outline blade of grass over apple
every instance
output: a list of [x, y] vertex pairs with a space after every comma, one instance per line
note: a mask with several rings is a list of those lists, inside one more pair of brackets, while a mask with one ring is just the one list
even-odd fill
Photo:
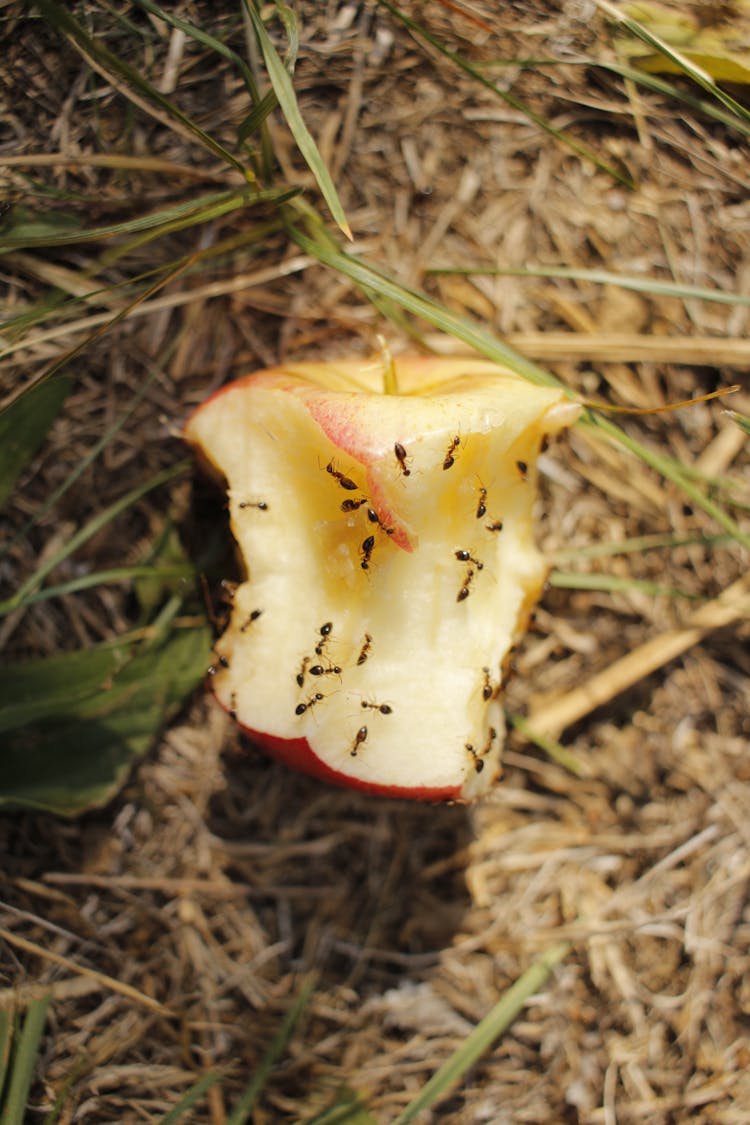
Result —
[[552, 136], [585, 160], [589, 161], [627, 188], [634, 188], [634, 182], [631, 176], [599, 157], [594, 150], [570, 135], [556, 128], [548, 121], [517, 97], [499, 86], [485, 75], [480, 68], [469, 62], [451, 49], [422, 25], [387, 0], [378, 0], [378, 4], [387, 10], [416, 36], [420, 37], [507, 104], [528, 118], [532, 123]]
[[334, 220], [346, 236], [351, 240], [352, 234], [332, 178], [310, 133], [306, 126], [299, 108], [290, 76], [271, 40], [263, 22], [254, 5], [253, 0], [244, 0], [245, 8], [250, 19], [264, 58], [270, 80], [282, 111], [301, 153], [313, 174]]
[[[38, 1056], [40, 1043], [46, 1021], [49, 997], [32, 1001], [27, 1010], [21, 1029], [12, 1035], [12, 1016], [6, 1016], [5, 1037], [8, 1041], [8, 1026], [11, 1026], [9, 1066], [5, 1079], [5, 1091], [3, 1094], [2, 1073], [0, 1069], [0, 1119], [4, 1125], [23, 1125], [27, 1119], [28, 1097]], [[3, 1029], [0, 1025], [0, 1036]]]
[[502, 267], [434, 267], [425, 271], [430, 275], [489, 276], [509, 276], [573, 280], [613, 286], [644, 293], [675, 297], [685, 300], [702, 300], [733, 305], [750, 306], [750, 295], [723, 290], [663, 281], [648, 277], [628, 276], [595, 269], [576, 269], [561, 267], [526, 266], [522, 268]]
[[26, 466], [30, 463], [58, 414], [73, 385], [73, 380], [66, 376], [62, 376], [37, 386], [27, 395], [17, 400], [4, 412], [0, 414], [0, 508], [4, 505], [13, 490], [16, 481]]
[[398, 1116], [391, 1125], [409, 1125], [417, 1119], [418, 1115], [435, 1104], [448, 1093], [472, 1066], [476, 1064], [508, 1028], [519, 1014], [528, 1000], [545, 984], [558, 964], [567, 957], [572, 947], [569, 943], [563, 942], [554, 946], [536, 960], [506, 992], [494, 1007], [466, 1037], [463, 1043], [425, 1085], [417, 1096]]
[[[113, 74], [122, 79], [143, 97], [136, 98], [132, 91], [128, 94], [137, 104], [162, 120], [162, 114], [155, 111], [154, 105], [170, 119], [174, 128], [179, 127], [194, 139], [234, 168], [247, 180], [255, 179], [253, 172], [177, 107], [169, 99], [153, 86], [134, 68], [99, 42], [95, 41], [64, 7], [53, 0], [38, 0], [38, 5], [45, 20], [54, 28], [66, 36], [94, 68], [99, 69], [112, 81]], [[120, 89], [120, 84], [113, 81], [113, 85]]]
[[[563, 387], [571, 399], [577, 397], [549, 372], [525, 358], [499, 339], [464, 317], [457, 316], [432, 299], [397, 283], [383, 271], [339, 250], [328, 236], [311, 238], [290, 222], [289, 235], [306, 253], [354, 280], [365, 292], [372, 290], [462, 341], [493, 361], [507, 366], [523, 377], [541, 385]], [[623, 446], [682, 490], [737, 541], [750, 548], [750, 534], [744, 532], [732, 517], [689, 479], [689, 474], [677, 460], [658, 453], [631, 436], [607, 418], [588, 408], [584, 408], [579, 424], [592, 426], [606, 434], [608, 438]]]

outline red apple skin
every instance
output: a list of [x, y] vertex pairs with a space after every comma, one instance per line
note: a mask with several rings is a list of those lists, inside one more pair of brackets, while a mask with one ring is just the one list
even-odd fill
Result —
[[461, 799], [460, 787], [427, 787], [411, 788], [373, 784], [335, 771], [319, 759], [311, 749], [306, 739], [285, 740], [265, 733], [251, 730], [239, 724], [241, 730], [255, 743], [272, 756], [294, 770], [339, 787], [358, 790], [366, 794], [420, 801], [466, 803]]

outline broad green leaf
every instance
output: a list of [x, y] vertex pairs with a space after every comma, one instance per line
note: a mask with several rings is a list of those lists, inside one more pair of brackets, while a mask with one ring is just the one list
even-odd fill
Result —
[[127, 643], [68, 654], [5, 668], [0, 683], [0, 729], [4, 730], [0, 760], [0, 807], [41, 809], [69, 817], [107, 802], [116, 792], [135, 760], [147, 750], [157, 732], [204, 675], [210, 656], [211, 634], [206, 626], [173, 631], [161, 645], [142, 651]]
[[12, 403], [0, 416], [0, 508], [11, 493], [18, 477], [26, 465], [30, 462], [41, 445], [47, 432], [58, 414], [74, 382], [69, 377], [58, 377], [36, 387]]

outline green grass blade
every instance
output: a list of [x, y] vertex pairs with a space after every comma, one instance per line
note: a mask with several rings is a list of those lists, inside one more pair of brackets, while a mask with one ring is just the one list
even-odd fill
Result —
[[177, 1105], [162, 1118], [159, 1125], [171, 1125], [180, 1120], [187, 1111], [191, 1109], [202, 1099], [206, 1092], [222, 1078], [220, 1072], [212, 1071], [206, 1073], [191, 1086]]
[[681, 536], [669, 533], [634, 537], [626, 540], [587, 544], [566, 550], [554, 551], [553, 558], [556, 564], [576, 562], [580, 559], [593, 559], [633, 553], [643, 553], [650, 550], [661, 549], [675, 549], [683, 546], [702, 545], [709, 547], [730, 545], [733, 541], [733, 537], [726, 535], [707, 536], [700, 534]]
[[249, 203], [283, 202], [289, 193], [275, 190], [259, 191], [248, 188], [242, 188], [237, 190], [210, 194], [171, 206], [134, 219], [87, 229], [36, 234], [34, 224], [18, 224], [7, 227], [8, 233], [0, 239], [0, 254], [19, 249], [84, 243], [142, 232], [169, 233], [218, 218]]
[[14, 1027], [14, 1014], [11, 1006], [0, 1008], [0, 1108], [3, 1103], [3, 1096], [9, 1072], [9, 1063], [13, 1041]]
[[0, 508], [4, 505], [13, 490], [16, 481], [23, 470], [33, 458], [58, 414], [74, 383], [70, 378], [64, 376], [36, 387], [15, 401], [0, 417]]
[[332, 179], [314, 140], [308, 130], [301, 115], [290, 76], [273, 44], [263, 23], [251, 0], [245, 0], [245, 5], [263, 55], [269, 78], [282, 111], [302, 155], [313, 174], [334, 220], [348, 238], [352, 238], [351, 231]]
[[624, 28], [632, 35], [645, 43], [676, 66], [741, 120], [750, 123], [750, 111], [719, 87], [710, 75], [692, 62], [663, 39], [652, 32], [640, 22], [627, 16], [607, 0], [596, 0], [598, 7], [620, 27]]
[[303, 985], [299, 993], [251, 1080], [228, 1117], [225, 1125], [245, 1125], [264, 1087], [272, 1069], [284, 1051], [299, 1020], [311, 999], [316, 983], [315, 978], [309, 978]]
[[656, 597], [698, 599], [701, 595], [645, 580], [607, 574], [566, 572], [555, 570], [549, 576], [550, 585], [557, 588], [604, 591], [609, 592], [637, 592]]
[[38, 6], [47, 22], [74, 42], [83, 55], [95, 61], [101, 68], [122, 78], [135, 90], [177, 122], [210, 151], [232, 166], [246, 178], [254, 178], [250, 169], [246, 169], [237, 158], [181, 111], [164, 95], [153, 86], [136, 70], [91, 37], [66, 9], [53, 0], [38, 0]]
[[509, 92], [504, 90], [484, 74], [481, 68], [470, 63], [448, 47], [439, 39], [416, 21], [387, 0], [378, 0], [379, 5], [384, 7], [416, 36], [420, 37], [503, 101], [558, 141], [586, 160], [591, 162], [618, 182], [629, 188], [633, 188], [634, 184], [632, 178], [598, 156], [596, 152], [575, 138], [551, 125], [539, 114]]
[[[161, 581], [168, 579], [190, 579], [195, 577], [195, 570], [189, 563], [164, 566], [134, 565], [108, 569], [81, 576], [64, 583], [45, 588], [27, 596], [24, 601], [25, 607], [53, 598], [89, 589], [95, 587], [143, 579], [155, 579]], [[17, 607], [13, 598], [0, 601], [0, 617], [5, 616]]]
[[377, 1125], [376, 1119], [369, 1113], [360, 1095], [355, 1091], [343, 1086], [336, 1094], [332, 1102], [328, 1107], [302, 1123], [298, 1121], [297, 1125]]
[[28, 1007], [22, 1030], [16, 1041], [12, 1056], [12, 1068], [10, 1073], [5, 1102], [0, 1107], [0, 1119], [4, 1125], [23, 1125], [27, 1119], [26, 1115], [29, 1092], [38, 1056], [39, 1046], [44, 1029], [50, 996], [33, 1001]]
[[547, 736], [537, 733], [522, 716], [505, 710], [505, 715], [508, 723], [529, 741], [543, 751], [551, 759], [577, 777], [581, 778], [587, 776], [587, 770], [583, 763], [570, 751], [559, 742]]
[[186, 472], [191, 466], [191, 462], [186, 459], [156, 474], [98, 513], [64, 543], [59, 550], [37, 569], [10, 600], [10, 608], [15, 609], [25, 604], [26, 598], [37, 590], [47, 575], [104, 527], [149, 492], [163, 484]]
[[596, 269], [577, 269], [561, 267], [544, 267], [528, 266], [522, 268], [442, 267], [432, 268], [425, 271], [431, 275], [493, 276], [509, 276], [573, 280], [613, 286], [644, 293], [675, 297], [686, 300], [695, 299], [740, 306], [750, 306], [750, 295], [671, 282], [644, 277], [627, 276]]
[[727, 410], [726, 412], [739, 428], [746, 434], [750, 435], [750, 417], [733, 410]]
[[568, 954], [571, 948], [570, 943], [564, 942], [556, 945], [540, 957], [530, 967], [509, 989], [489, 1013], [468, 1035], [462, 1044], [426, 1084], [417, 1096], [398, 1116], [391, 1125], [410, 1125], [420, 1113], [432, 1106], [447, 1093], [460, 1079], [491, 1047], [497, 1038], [506, 1030], [521, 1011], [526, 1002], [545, 984], [554, 969]]

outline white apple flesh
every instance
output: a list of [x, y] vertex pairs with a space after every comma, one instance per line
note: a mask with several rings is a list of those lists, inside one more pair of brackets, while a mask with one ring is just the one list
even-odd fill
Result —
[[545, 437], [571, 423], [580, 409], [557, 390], [532, 385], [505, 369], [481, 360], [403, 357], [395, 360], [396, 394], [383, 394], [383, 360], [293, 364], [255, 373], [222, 389], [191, 416], [184, 436], [227, 482], [231, 525], [247, 574], [235, 592], [230, 623], [217, 644], [212, 687], [218, 700], [261, 745], [293, 767], [334, 782], [376, 793], [420, 799], [472, 800], [498, 777], [504, 730], [501, 696], [504, 660], [523, 632], [547, 571], [533, 538], [532, 512], [536, 494], [536, 460]]

